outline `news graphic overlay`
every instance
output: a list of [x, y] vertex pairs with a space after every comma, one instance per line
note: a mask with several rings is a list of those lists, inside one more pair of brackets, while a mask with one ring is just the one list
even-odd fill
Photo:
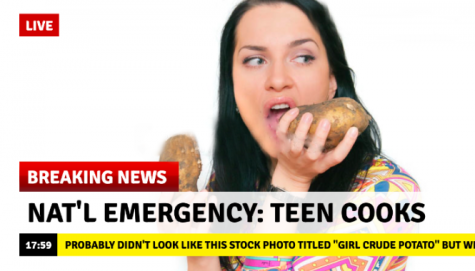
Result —
[[19, 37], [59, 37], [59, 14], [19, 14]]
[[313, 256], [317, 255], [328, 256], [366, 256], [376, 255], [397, 256], [401, 255], [414, 256], [475, 256], [475, 234], [339, 234], [239, 234], [186, 234], [169, 234], [165, 235], [157, 234], [20, 234], [20, 256], [232, 256], [244, 253], [249, 256], [261, 256], [265, 253], [272, 253], [284, 256]]
[[179, 180], [178, 176], [179, 172], [179, 166], [178, 162], [20, 162], [19, 178], [20, 184], [20, 192], [134, 192], [149, 192], [178, 191]]
[[[426, 220], [426, 209], [420, 192], [402, 189], [398, 192], [383, 191], [365, 192], [314, 192], [300, 193], [278, 192], [179, 192], [179, 162], [20, 162], [19, 173], [20, 190], [21, 194], [35, 193], [23, 208], [25, 222], [29, 225], [19, 236], [20, 256], [227, 256], [240, 255], [259, 256], [263, 255], [302, 256], [369, 256], [373, 255], [406, 256], [475, 256], [475, 234], [419, 234], [419, 225]], [[42, 197], [43, 192], [163, 192], [159, 193], [75, 193], [73, 199], [69, 194], [49, 193]], [[39, 228], [59, 230], [45, 233], [29, 232]]]

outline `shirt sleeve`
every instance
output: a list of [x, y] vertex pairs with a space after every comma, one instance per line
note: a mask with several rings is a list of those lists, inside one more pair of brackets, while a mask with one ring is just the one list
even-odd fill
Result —
[[353, 190], [356, 192], [404, 192], [408, 193], [413, 192], [420, 192], [419, 185], [411, 175], [401, 167], [389, 160], [384, 158], [379, 157], [374, 159], [371, 166], [365, 171], [361, 171], [357, 176]]

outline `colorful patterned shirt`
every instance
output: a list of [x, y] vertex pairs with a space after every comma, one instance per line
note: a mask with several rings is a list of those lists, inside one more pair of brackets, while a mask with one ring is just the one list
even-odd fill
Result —
[[[305, 256], [301, 257], [297, 256], [293, 257], [249, 257], [241, 256], [230, 258], [236, 271], [282, 271], [282, 270], [295, 271], [400, 271], [405, 270], [408, 258], [404, 256], [400, 257], [372, 256], [359, 257], [355, 256]], [[388, 159], [378, 156], [372, 162], [357, 175], [352, 191], [357, 192], [420, 192], [417, 182], [403, 169]], [[210, 179], [209, 189], [212, 190], [214, 178], [214, 174]]]

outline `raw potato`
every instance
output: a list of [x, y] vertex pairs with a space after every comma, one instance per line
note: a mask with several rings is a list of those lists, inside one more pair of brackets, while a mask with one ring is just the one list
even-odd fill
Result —
[[325, 144], [325, 150], [330, 150], [336, 147], [343, 139], [348, 130], [353, 126], [357, 127], [360, 134], [366, 129], [371, 118], [365, 111], [361, 105], [351, 98], [337, 98], [318, 104], [299, 106], [299, 114], [296, 119], [291, 122], [288, 130], [288, 134], [291, 138], [293, 136], [300, 120], [304, 113], [309, 112], [313, 115], [313, 120], [311, 125], [305, 142], [305, 146], [308, 147], [321, 119], [325, 118], [329, 120], [331, 124], [331, 128]]
[[160, 156], [160, 161], [179, 161], [179, 192], [194, 191], [198, 191], [197, 182], [202, 168], [200, 155], [197, 143], [194, 137], [187, 135], [177, 135], [168, 139], [165, 143]]

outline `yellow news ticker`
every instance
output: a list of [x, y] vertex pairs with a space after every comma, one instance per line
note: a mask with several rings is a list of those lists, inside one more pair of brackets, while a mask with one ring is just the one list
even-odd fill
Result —
[[58, 256], [234, 256], [238, 255], [253, 256], [390, 256], [475, 256], [475, 234], [63, 234], [57, 234], [58, 242]]

